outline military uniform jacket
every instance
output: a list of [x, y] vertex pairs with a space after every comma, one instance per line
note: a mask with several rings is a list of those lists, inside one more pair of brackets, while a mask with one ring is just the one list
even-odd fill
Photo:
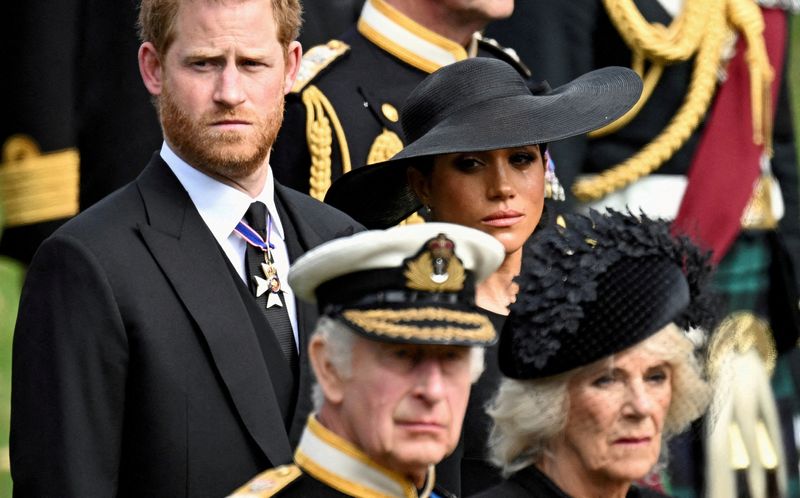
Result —
[[382, 0], [368, 0], [356, 25], [337, 40], [312, 48], [305, 54], [298, 79], [292, 91], [287, 97], [285, 119], [271, 157], [276, 179], [286, 185], [321, 199], [332, 181], [351, 169], [387, 159], [402, 149], [403, 141], [398, 112], [408, 94], [425, 76], [444, 65], [473, 56], [485, 56], [505, 59], [527, 77], [529, 73], [514, 55], [476, 34], [467, 49], [427, 29], [401, 14]]
[[435, 473], [432, 466], [429, 470], [425, 487], [420, 491], [405, 477], [375, 463], [364, 453], [347, 441], [327, 429], [312, 415], [309, 419], [294, 457], [294, 464], [286, 465], [263, 472], [237, 490], [231, 497], [245, 498], [288, 497], [304, 497], [411, 498], [455, 498], [452, 494], [435, 486]]

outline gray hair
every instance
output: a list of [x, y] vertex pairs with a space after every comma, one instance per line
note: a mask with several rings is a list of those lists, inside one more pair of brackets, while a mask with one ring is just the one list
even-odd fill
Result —
[[[489, 442], [492, 462], [507, 476], [538, 461], [545, 456], [551, 443], [566, 427], [569, 409], [567, 388], [571, 379], [592, 365], [574, 369], [565, 373], [540, 379], [528, 380], [503, 379], [496, 397], [486, 412], [494, 419]], [[711, 388], [703, 377], [702, 370], [694, 353], [694, 345], [677, 326], [671, 324], [633, 348], [640, 348], [656, 355], [672, 367], [672, 395], [662, 434], [665, 440], [685, 430], [689, 424], [704, 413], [711, 399]], [[598, 361], [613, 364], [613, 355]]]
[[[328, 358], [336, 371], [343, 377], [347, 378], [351, 375], [352, 367], [352, 352], [356, 334], [343, 322], [327, 316], [321, 316], [318, 321], [312, 338], [319, 337], [324, 341], [329, 352]], [[474, 346], [470, 348], [470, 371], [472, 384], [477, 381], [484, 369], [484, 347]], [[319, 411], [324, 402], [324, 394], [319, 384], [315, 382], [312, 389], [312, 399], [315, 412]]]

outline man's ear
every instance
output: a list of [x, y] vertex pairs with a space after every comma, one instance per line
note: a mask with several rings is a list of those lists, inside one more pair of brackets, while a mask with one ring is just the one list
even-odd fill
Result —
[[343, 398], [343, 391], [344, 380], [342, 376], [331, 362], [329, 358], [330, 352], [324, 339], [314, 334], [308, 346], [309, 358], [317, 381], [324, 395], [326, 402], [333, 404], [337, 404], [341, 402]]
[[429, 178], [424, 175], [421, 171], [413, 167], [408, 167], [406, 172], [408, 183], [417, 197], [423, 205], [429, 205], [431, 196], [430, 191], [430, 183]]
[[284, 94], [288, 94], [291, 90], [297, 77], [302, 59], [302, 45], [296, 40], [290, 43], [286, 51], [285, 64]]
[[163, 86], [163, 81], [162, 62], [158, 53], [154, 45], [150, 42], [144, 42], [140, 47], [138, 53], [138, 61], [141, 76], [145, 86], [151, 95], [157, 96], [161, 94]]

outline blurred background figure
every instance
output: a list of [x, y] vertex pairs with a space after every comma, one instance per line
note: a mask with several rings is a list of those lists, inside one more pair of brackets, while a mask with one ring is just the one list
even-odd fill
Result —
[[[780, 415], [781, 429], [758, 418], [765, 429], [759, 439], [770, 455], [784, 455], [781, 465], [752, 454], [727, 462], [732, 475], [743, 462], [772, 476], [788, 470], [790, 495], [800, 496], [797, 477], [797, 444], [793, 429], [799, 406], [800, 363], [796, 346], [800, 324], [798, 312], [798, 265], [800, 257], [800, 204], [798, 200], [798, 164], [786, 73], [789, 57], [798, 53], [789, 49], [788, 13], [797, 10], [798, 2], [791, 0], [756, 3], [752, 0], [671, 0], [546, 2], [535, 0], [520, 3], [513, 17], [488, 28], [502, 43], [513, 43], [531, 64], [536, 76], [556, 84], [592, 68], [612, 64], [632, 67], [645, 79], [644, 97], [631, 113], [612, 126], [552, 150], [569, 202], [579, 208], [615, 206], [675, 220], [673, 230], [690, 234], [713, 251], [713, 259], [720, 264], [714, 283], [726, 296], [737, 334], [739, 352], [763, 343], [759, 378], [770, 379], [775, 401], [759, 397]], [[677, 441], [670, 471], [673, 494], [698, 497], [704, 488], [715, 497], [716, 482], [705, 482], [702, 447], [698, 436]], [[776, 353], [778, 357], [771, 378], [768, 371]], [[730, 439], [726, 441], [732, 448], [747, 448]], [[730, 455], [728, 445], [715, 449]], [[770, 391], [765, 382], [760, 389]]]
[[701, 337], [714, 326], [715, 302], [708, 293], [709, 257], [685, 239], [671, 237], [668, 223], [609, 211], [605, 216], [593, 211], [590, 218], [567, 214], [565, 225], [546, 228], [528, 242], [519, 282], [521, 290], [502, 331], [499, 346], [500, 369], [506, 377], [489, 412], [494, 422], [490, 444], [492, 456], [509, 480], [476, 496], [485, 497], [644, 497], [664, 495], [632, 484], [648, 475], [664, 456], [662, 441], [682, 431], [706, 410], [713, 388], [706, 382], [689, 333]]

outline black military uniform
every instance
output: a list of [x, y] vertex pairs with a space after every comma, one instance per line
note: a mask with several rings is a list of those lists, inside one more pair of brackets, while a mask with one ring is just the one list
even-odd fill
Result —
[[360, 497], [451, 498], [456, 496], [441, 488], [433, 485], [435, 474], [432, 466], [427, 477], [430, 489], [417, 490], [409, 481], [371, 461], [363, 452], [325, 428], [312, 415], [295, 454], [295, 463], [268, 470], [260, 474], [237, 490], [231, 497], [267, 498], [272, 496], [291, 497]]
[[427, 29], [401, 14], [382, 0], [369, 0], [364, 6], [359, 22], [339, 39], [312, 48], [305, 54], [297, 82], [287, 98], [285, 119], [271, 157], [271, 164], [277, 179], [286, 185], [322, 199], [330, 183], [346, 171], [389, 158], [402, 148], [403, 142], [397, 110], [411, 91], [425, 76], [444, 65], [473, 56], [482, 56], [500, 58], [510, 63], [527, 78], [531, 74], [512, 51], [500, 47], [493, 40], [485, 39], [476, 33], [470, 46], [466, 48]]

